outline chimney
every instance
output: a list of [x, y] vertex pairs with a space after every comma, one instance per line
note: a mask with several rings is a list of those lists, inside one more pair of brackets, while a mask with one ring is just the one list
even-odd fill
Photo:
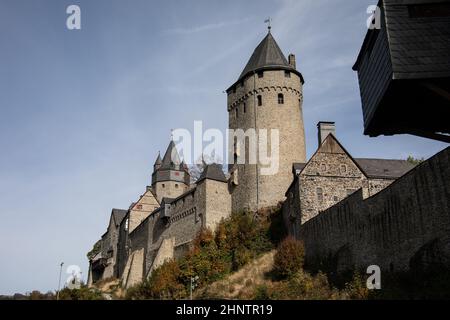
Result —
[[289, 54], [288, 58], [288, 62], [295, 70], [296, 68], [296, 60], [295, 55], [291, 53], [292, 54]]
[[331, 122], [321, 121], [317, 124], [318, 132], [318, 138], [319, 148], [325, 139], [330, 133], [336, 136], [335, 129], [335, 122]]

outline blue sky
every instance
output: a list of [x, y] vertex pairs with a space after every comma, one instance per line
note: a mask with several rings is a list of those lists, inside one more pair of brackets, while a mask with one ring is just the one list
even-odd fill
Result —
[[[87, 274], [86, 252], [106, 229], [111, 207], [126, 208], [143, 193], [150, 180], [152, 165], [159, 150], [165, 151], [172, 128], [193, 128], [193, 120], [203, 120], [205, 128], [227, 128], [227, 118], [225, 89], [236, 80], [255, 47], [267, 32], [263, 19], [272, 16], [272, 33], [285, 54], [296, 53], [298, 68], [304, 76], [304, 115], [308, 156], [317, 148], [316, 124], [319, 120], [336, 121], [338, 138], [352, 155], [359, 157], [405, 158], [409, 155], [426, 158], [444, 148], [444, 144], [412, 136], [400, 136], [371, 138], [363, 136], [362, 115], [356, 74], [351, 70], [365, 33], [366, 7], [376, 1], [360, 0], [277, 0], [231, 1], [197, 0], [176, 1], [112, 0], [81, 1], [49, 0], [0, 0], [0, 217], [0, 294], [38, 290], [44, 291], [57, 289], [59, 263], [80, 265], [84, 278]], [[82, 30], [70, 31], [66, 28], [66, 7], [74, 3], [81, 7]]]

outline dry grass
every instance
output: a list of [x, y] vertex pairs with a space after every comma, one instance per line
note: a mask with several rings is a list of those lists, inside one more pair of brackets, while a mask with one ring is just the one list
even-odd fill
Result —
[[263, 255], [244, 266], [243, 268], [227, 277], [226, 279], [218, 281], [196, 291], [194, 295], [196, 299], [210, 299], [214, 298], [229, 299], [252, 299], [255, 291], [255, 288], [263, 284], [266, 284], [272, 281], [267, 277], [267, 273], [271, 272], [273, 268], [275, 250], [273, 250], [268, 253]]
[[121, 288], [120, 284], [120, 280], [115, 278], [108, 278], [110, 279], [106, 279], [99, 281], [95, 283], [94, 287], [101, 291], [103, 293], [113, 298], [111, 299], [120, 299], [124, 298], [125, 294], [125, 291]]

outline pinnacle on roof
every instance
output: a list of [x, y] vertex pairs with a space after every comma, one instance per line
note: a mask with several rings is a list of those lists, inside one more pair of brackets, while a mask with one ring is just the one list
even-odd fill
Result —
[[178, 166], [180, 165], [180, 158], [174, 142], [171, 140], [162, 160], [162, 164], [161, 168], [164, 169], [173, 169]]
[[162, 160], [159, 152], [158, 151], [158, 156], [154, 164], [155, 165], [160, 165], [162, 164]]

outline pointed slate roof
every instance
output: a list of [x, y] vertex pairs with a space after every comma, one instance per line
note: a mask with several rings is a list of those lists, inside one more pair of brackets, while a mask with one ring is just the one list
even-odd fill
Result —
[[197, 183], [206, 179], [209, 179], [218, 181], [223, 182], [227, 182], [227, 180], [224, 174], [222, 169], [222, 165], [214, 163], [213, 164], [209, 164], [205, 167], [198, 180], [197, 179]]
[[120, 225], [120, 224], [126, 215], [128, 211], [129, 210], [119, 209], [114, 208], [113, 210], [112, 208], [112, 216], [114, 220], [116, 226]]
[[171, 141], [162, 160], [162, 164], [161, 168], [164, 169], [175, 169], [175, 165], [176, 166], [180, 165], [180, 158], [174, 142], [172, 141]]
[[258, 46], [257, 46], [240, 76], [240, 78], [244, 77], [248, 73], [267, 67], [283, 67], [289, 69], [294, 69], [288, 62], [286, 58], [278, 45], [270, 32], [269, 32], [266, 37], [262, 40]]
[[158, 156], [154, 164], [155, 165], [160, 165], [162, 164], [162, 160], [159, 152], [158, 151]]
[[258, 44], [238, 79], [228, 90], [232, 88], [235, 84], [250, 74], [257, 71], [262, 70], [280, 69], [289, 70], [295, 73], [300, 77], [302, 84], [304, 83], [303, 75], [292, 66], [288, 62], [288, 61], [272, 35], [270, 31], [263, 40]]

